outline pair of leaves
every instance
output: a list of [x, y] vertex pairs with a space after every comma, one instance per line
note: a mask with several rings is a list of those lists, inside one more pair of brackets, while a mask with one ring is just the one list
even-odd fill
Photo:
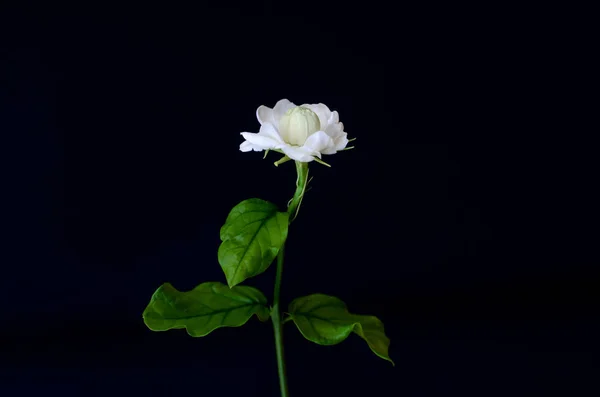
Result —
[[144, 322], [151, 330], [158, 331], [181, 328], [186, 328], [190, 336], [204, 336], [217, 328], [226, 326], [235, 327], [243, 325], [255, 314], [261, 321], [266, 321], [270, 315], [265, 296], [256, 288], [236, 285], [265, 271], [273, 261], [287, 238], [289, 219], [288, 212], [279, 212], [276, 205], [260, 199], [250, 199], [241, 202], [231, 210], [220, 232], [222, 243], [219, 248], [218, 255], [219, 262], [227, 278], [228, 286], [217, 282], [202, 283], [191, 291], [180, 292], [167, 282], [156, 290], [143, 314]]
[[385, 335], [383, 323], [375, 316], [356, 315], [349, 313], [344, 302], [335, 297], [321, 294], [315, 294], [299, 298], [291, 302], [288, 309], [290, 317], [294, 322], [301, 333], [306, 339], [321, 345], [333, 345], [344, 341], [353, 331], [366, 341], [371, 350], [378, 356], [394, 364], [389, 355], [388, 351], [390, 342], [389, 338]]
[[[203, 337], [219, 327], [238, 327], [244, 324], [255, 314], [262, 322], [268, 320], [270, 314], [265, 296], [257, 289], [249, 286], [236, 286], [232, 288], [217, 282], [208, 282], [199, 285], [191, 291], [185, 292], [178, 291], [169, 283], [162, 284], [153, 295], [143, 314], [144, 321], [148, 328], [154, 331], [165, 331], [171, 329], [185, 328], [190, 336]], [[344, 341], [353, 331], [365, 340], [372, 351], [378, 356], [394, 364], [388, 353], [390, 341], [385, 334], [383, 324], [377, 317], [351, 314], [344, 303], [338, 298], [321, 294], [314, 294], [296, 299], [289, 304], [289, 315], [305, 338], [320, 345], [333, 345]]]
[[[191, 336], [204, 336], [217, 328], [226, 326], [235, 327], [243, 325], [255, 314], [262, 322], [270, 318], [266, 299], [260, 291], [252, 287], [236, 285], [250, 278], [262, 273], [268, 268], [285, 242], [288, 233], [289, 217], [288, 212], [279, 212], [274, 204], [258, 199], [248, 199], [233, 207], [220, 232], [222, 243], [219, 248], [218, 255], [219, 262], [227, 278], [228, 286], [217, 282], [202, 283], [190, 292], [180, 292], [168, 283], [163, 284], [154, 294], [143, 314], [144, 321], [151, 330], [160, 331], [185, 327]], [[388, 353], [390, 341], [385, 334], [383, 324], [377, 317], [352, 314], [348, 312], [344, 302], [334, 297], [321, 294], [313, 294], [293, 301], [289, 306], [289, 315], [305, 338], [320, 345], [333, 345], [343, 341], [353, 332], [363, 338], [376, 355], [394, 364]]]
[[288, 234], [289, 216], [287, 212], [280, 212], [275, 204], [259, 199], [250, 199], [241, 202], [232, 209], [220, 231], [221, 244], [218, 251], [218, 260], [225, 274], [228, 285], [232, 287], [250, 278], [265, 272], [277, 255], [284, 243]]
[[143, 319], [148, 328], [154, 331], [165, 331], [171, 329], [186, 328], [189, 335], [196, 337], [204, 336], [216, 329], [222, 327], [237, 327], [243, 325], [255, 314], [262, 322], [268, 320], [270, 314], [265, 296], [257, 289], [249, 286], [238, 286], [231, 288], [219, 282], [206, 282], [187, 292], [181, 292], [174, 288], [170, 283], [166, 283], [159, 287], [153, 295], [149, 304], [143, 312]]

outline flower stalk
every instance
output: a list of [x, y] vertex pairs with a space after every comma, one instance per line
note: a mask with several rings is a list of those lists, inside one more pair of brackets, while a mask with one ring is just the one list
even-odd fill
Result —
[[[273, 324], [276, 353], [281, 395], [283, 397], [289, 397], [288, 391], [286, 371], [283, 343], [283, 323], [281, 319], [281, 311], [279, 306], [285, 246], [285, 242], [280, 249], [277, 256], [277, 265], [274, 292], [273, 305], [271, 311], [271, 317]], [[288, 212], [290, 223], [294, 220], [298, 212], [306, 187], [308, 176], [308, 164], [302, 162], [296, 161], [297, 178], [296, 185], [296, 190], [292, 199], [288, 207]]]

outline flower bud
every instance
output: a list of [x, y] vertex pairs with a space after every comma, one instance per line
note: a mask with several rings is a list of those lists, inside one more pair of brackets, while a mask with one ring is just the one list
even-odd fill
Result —
[[292, 145], [302, 146], [310, 135], [320, 130], [321, 127], [319, 118], [316, 113], [309, 109], [304, 107], [296, 107], [288, 110], [281, 118], [279, 125], [279, 132], [284, 141]]

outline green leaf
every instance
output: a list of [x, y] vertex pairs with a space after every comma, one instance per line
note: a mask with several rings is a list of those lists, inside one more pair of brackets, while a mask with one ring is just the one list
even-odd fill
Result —
[[187, 292], [178, 291], [169, 283], [162, 284], [155, 292], [143, 313], [143, 319], [148, 328], [154, 331], [165, 331], [171, 329], [186, 328], [189, 335], [196, 337], [205, 336], [217, 328], [222, 327], [237, 327], [246, 323], [254, 313], [262, 322], [269, 319], [269, 310], [266, 305], [267, 301], [264, 295], [255, 288], [247, 286], [240, 286], [232, 288], [218, 282], [206, 282]]
[[276, 205], [260, 199], [250, 199], [241, 202], [232, 209], [227, 218], [225, 223], [220, 232], [221, 244], [218, 251], [218, 259], [227, 279], [228, 285], [232, 287], [248, 279], [264, 272], [274, 260], [287, 237], [288, 232], [289, 216], [287, 212], [279, 212]]
[[305, 338], [320, 345], [332, 345], [340, 343], [348, 337], [353, 331], [366, 341], [371, 350], [378, 356], [394, 364], [388, 353], [390, 341], [385, 334], [383, 324], [377, 317], [351, 314], [347, 310], [345, 303], [336, 297], [320, 294], [315, 294], [295, 299], [289, 306], [289, 315]]

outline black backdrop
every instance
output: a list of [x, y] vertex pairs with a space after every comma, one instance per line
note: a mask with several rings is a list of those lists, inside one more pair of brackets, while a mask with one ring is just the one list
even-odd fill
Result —
[[[474, 8], [389, 6], [376, 2], [358, 6], [310, 3], [250, 3], [221, 5], [34, 5], [21, 2], [2, 7], [0, 97], [2, 169], [2, 262], [1, 395], [11, 396], [55, 393], [66, 396], [170, 394], [276, 396], [278, 392], [272, 329], [254, 319], [242, 328], [219, 329], [205, 338], [192, 339], [181, 330], [154, 334], [143, 325], [141, 314], [155, 288], [167, 280], [183, 291], [208, 280], [225, 281], [216, 259], [220, 227], [231, 207], [245, 198], [258, 197], [284, 205], [294, 190], [294, 163], [273, 167], [277, 154], [239, 153], [240, 131], [257, 131], [256, 108], [287, 98], [298, 104], [323, 102], [338, 111], [357, 149], [325, 158], [333, 168], [311, 163], [312, 185], [290, 234], [283, 283], [283, 301], [318, 291], [343, 298], [353, 312], [377, 315], [385, 323], [396, 368], [373, 355], [357, 336], [330, 348], [306, 342], [292, 325], [286, 325], [285, 338], [291, 396], [374, 395], [423, 396], [468, 396], [597, 395], [598, 363], [594, 340], [600, 330], [594, 298], [598, 280], [590, 254], [594, 243], [588, 204], [594, 181], [584, 171], [592, 164], [583, 142], [550, 141], [554, 115], [543, 112], [542, 99], [555, 88], [541, 61], [552, 36], [536, 31], [532, 15]], [[272, 297], [273, 269], [248, 282]]]

